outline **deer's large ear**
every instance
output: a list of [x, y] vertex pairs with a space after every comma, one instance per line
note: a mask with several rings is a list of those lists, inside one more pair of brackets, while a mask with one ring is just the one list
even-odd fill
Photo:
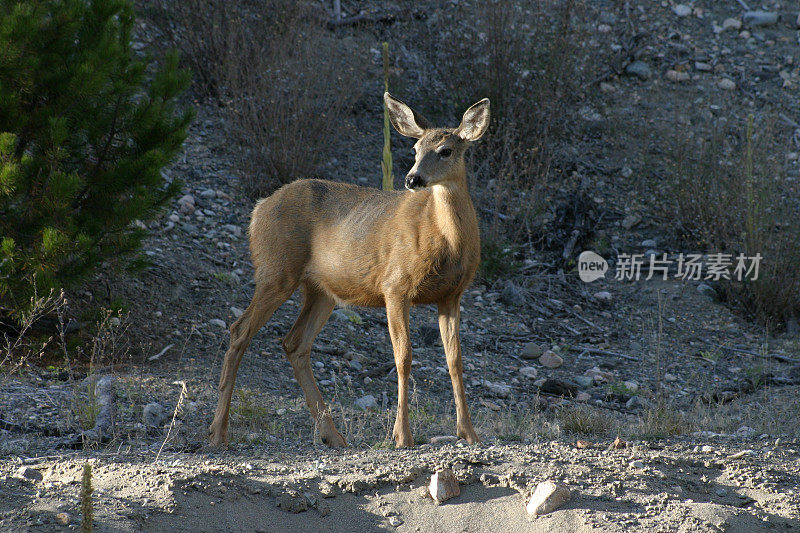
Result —
[[466, 141], [476, 141], [484, 134], [488, 127], [490, 119], [490, 102], [488, 98], [484, 99], [471, 106], [464, 114], [460, 125], [453, 133]]
[[384, 94], [384, 100], [388, 110], [390, 120], [395, 129], [401, 134], [405, 136], [420, 139], [424, 134], [425, 130], [431, 127], [429, 122], [410, 107], [410, 106], [386, 92]]

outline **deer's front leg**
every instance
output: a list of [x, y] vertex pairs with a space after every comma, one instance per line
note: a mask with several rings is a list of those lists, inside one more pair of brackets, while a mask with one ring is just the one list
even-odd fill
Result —
[[408, 415], [408, 381], [411, 369], [412, 355], [409, 334], [409, 316], [410, 302], [404, 298], [391, 298], [387, 296], [386, 303], [387, 321], [393, 348], [398, 379], [398, 401], [397, 414], [393, 434], [397, 447], [413, 446], [414, 442], [411, 433]]
[[445, 352], [453, 389], [457, 416], [457, 435], [472, 444], [480, 441], [472, 425], [467, 405], [463, 382], [463, 368], [459, 335], [460, 313], [460, 294], [459, 296], [438, 304], [438, 311], [440, 332]]

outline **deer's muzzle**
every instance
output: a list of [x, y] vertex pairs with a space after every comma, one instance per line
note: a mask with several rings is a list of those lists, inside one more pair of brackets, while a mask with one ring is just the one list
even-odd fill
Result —
[[405, 179], [405, 187], [410, 190], [414, 190], [418, 188], [426, 187], [426, 181], [422, 177], [417, 174], [408, 174]]

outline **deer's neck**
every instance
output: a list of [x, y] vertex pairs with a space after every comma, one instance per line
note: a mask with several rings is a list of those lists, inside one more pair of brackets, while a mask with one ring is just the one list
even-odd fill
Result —
[[478, 245], [478, 230], [477, 219], [472, 202], [467, 189], [465, 176], [464, 179], [433, 185], [432, 192], [433, 215], [437, 226], [447, 243], [451, 253], [455, 255], [461, 255], [469, 248]]

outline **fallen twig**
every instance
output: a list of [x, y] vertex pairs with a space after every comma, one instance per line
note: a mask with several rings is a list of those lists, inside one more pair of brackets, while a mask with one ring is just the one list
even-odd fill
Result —
[[640, 359], [636, 357], [620, 353], [602, 349], [585, 346], [575, 345], [577, 346], [570, 346], [567, 348], [571, 351], [579, 351], [593, 353], [601, 355], [605, 355], [617, 357], [628, 360], [635, 361], [639, 361]]
[[161, 351], [154, 355], [148, 358], [148, 361], [154, 361], [158, 359], [163, 355], [171, 348], [175, 345], [173, 344], [168, 344], [168, 345], [164, 347]]
[[718, 344], [704, 339], [699, 339], [704, 343], [717, 348], [726, 350], [734, 353], [747, 355], [767, 359], [774, 359], [783, 362], [796, 364], [800, 363], [800, 359], [796, 359], [775, 353], [760, 353], [752, 351]]
[[575, 311], [567, 307], [567, 311], [571, 313], [574, 316], [588, 325], [598, 330], [599, 331], [604, 332], [604, 329], [585, 318], [579, 314]]

